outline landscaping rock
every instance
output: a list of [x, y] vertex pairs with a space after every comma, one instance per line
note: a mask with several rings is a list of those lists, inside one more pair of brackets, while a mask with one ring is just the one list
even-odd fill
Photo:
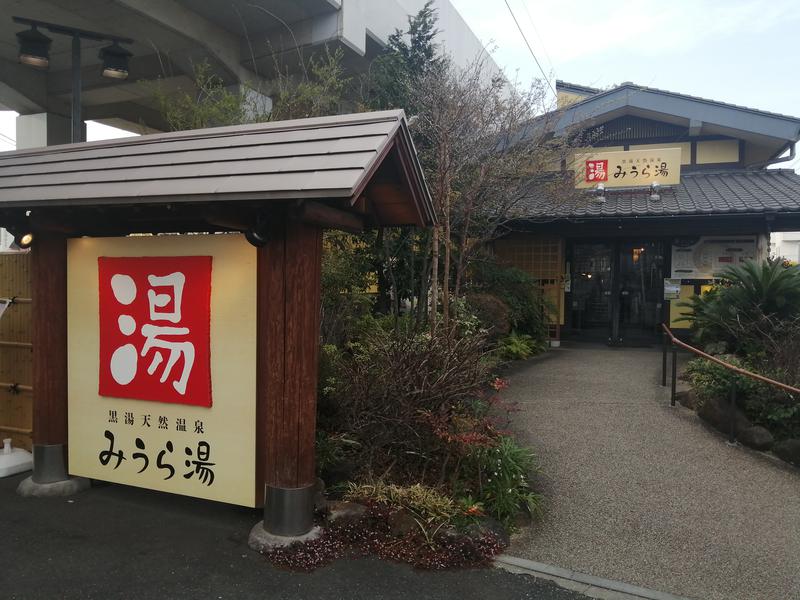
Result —
[[679, 403], [687, 408], [694, 410], [698, 408], [699, 403], [699, 399], [696, 393], [692, 388], [688, 390], [682, 390], [676, 392], [676, 399]]
[[508, 532], [502, 524], [494, 518], [486, 516], [480, 518], [480, 520], [467, 526], [464, 531], [467, 536], [473, 539], [479, 539], [489, 534], [494, 535], [504, 546], [508, 546], [510, 542], [510, 537]]
[[329, 522], [337, 521], [341, 522], [350, 521], [358, 521], [367, 511], [367, 507], [359, 503], [344, 501], [333, 501], [328, 504], [329, 513], [327, 518]]
[[705, 346], [705, 352], [711, 355], [720, 355], [725, 354], [728, 350], [727, 343], [724, 341], [719, 341], [710, 343]]
[[345, 460], [330, 466], [323, 471], [322, 475], [325, 481], [331, 484], [332, 486], [338, 483], [351, 481], [357, 469], [355, 462]]
[[419, 525], [412, 515], [402, 508], [391, 513], [388, 517], [387, 521], [392, 535], [396, 537], [401, 537], [421, 530]]
[[800, 467], [800, 439], [787, 439], [774, 444], [771, 451], [780, 458], [789, 463]]
[[[722, 432], [727, 434], [730, 430], [730, 407], [727, 399], [711, 398], [707, 398], [699, 407], [697, 411], [698, 415], [715, 428]], [[734, 407], [734, 430], [736, 434], [754, 426], [741, 411], [738, 407]]]
[[761, 426], [754, 426], [737, 432], [736, 436], [738, 441], [744, 445], [757, 450], [768, 450], [774, 445], [774, 438], [770, 432], [765, 428]]

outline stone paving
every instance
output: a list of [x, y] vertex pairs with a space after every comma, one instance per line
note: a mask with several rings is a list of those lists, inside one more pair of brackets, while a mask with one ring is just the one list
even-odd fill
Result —
[[669, 406], [668, 388], [660, 388], [661, 354], [657, 348], [611, 349], [601, 345], [566, 345], [528, 363], [510, 374], [511, 386], [503, 396], [520, 404], [515, 420], [520, 438], [537, 449], [542, 470], [538, 484], [546, 496], [546, 516], [537, 525], [514, 536], [508, 554], [678, 595], [705, 600], [800, 600], [800, 471], [766, 455], [727, 445], [724, 437], [706, 427], [691, 410]]

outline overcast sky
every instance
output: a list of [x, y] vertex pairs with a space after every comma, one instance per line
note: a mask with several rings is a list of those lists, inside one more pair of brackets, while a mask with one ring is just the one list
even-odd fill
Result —
[[[800, 117], [800, 84], [796, 76], [798, 64], [797, 36], [800, 31], [800, 2], [796, 0], [671, 0], [667, 2], [649, 2], [618, 0], [614, 3], [583, 0], [507, 0], [546, 74], [569, 82], [598, 87], [606, 87], [626, 81], [792, 115]], [[518, 71], [523, 79], [541, 76], [503, 0], [450, 0], [482, 41], [496, 43], [495, 60], [510, 72]]]
[[[524, 33], [548, 76], [584, 85], [606, 87], [626, 81], [800, 117], [800, 80], [797, 76], [798, 60], [797, 37], [800, 32], [800, 0], [671, 0], [663, 2], [576, 0], [507, 0]], [[541, 76], [503, 0], [450, 0], [482, 41], [495, 44], [495, 61], [510, 74], [517, 72], [523, 81]], [[0, 113], [0, 150], [10, 149], [15, 130], [12, 115]], [[97, 125], [89, 125], [88, 139], [99, 139], [113, 134], [114, 130]]]

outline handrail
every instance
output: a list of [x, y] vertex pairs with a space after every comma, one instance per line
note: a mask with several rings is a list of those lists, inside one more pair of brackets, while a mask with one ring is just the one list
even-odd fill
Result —
[[[671, 395], [670, 404], [673, 408], [676, 404], [677, 370], [677, 348], [679, 347], [736, 373], [781, 389], [791, 394], [796, 394], [800, 398], [800, 389], [738, 367], [706, 353], [676, 338], [667, 325], [662, 322], [662, 327], [664, 334], [664, 339], [662, 361], [662, 386], [666, 386], [667, 370], [667, 345], [672, 344]], [[736, 380], [732, 379], [729, 396], [729, 444], [735, 444], [736, 428], [736, 405], [737, 387]]]
[[800, 389], [738, 367], [706, 353], [676, 338], [666, 324], [662, 323], [662, 327], [667, 336], [669, 336], [671, 343], [687, 350], [701, 357], [716, 363], [728, 369], [737, 373], [760, 381], [764, 383], [778, 387], [792, 394], [796, 394], [800, 397]]
[[6, 426], [0, 425], [0, 431], [6, 431], [11, 433], [15, 433], [25, 435], [31, 435], [33, 432], [33, 430], [29, 428], [22, 428], [10, 426]]
[[5, 389], [12, 393], [19, 393], [23, 391], [27, 391], [32, 392], [34, 387], [28, 385], [16, 383], [4, 382], [0, 382], [0, 389]]

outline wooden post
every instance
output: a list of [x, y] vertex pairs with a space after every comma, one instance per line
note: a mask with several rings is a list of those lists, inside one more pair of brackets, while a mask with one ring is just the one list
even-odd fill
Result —
[[65, 235], [37, 231], [31, 251], [32, 263], [32, 298], [33, 404], [33, 443], [34, 465], [33, 482], [38, 483], [50, 483], [68, 479], [66, 467], [67, 421], [67, 244]]
[[275, 535], [294, 536], [307, 533], [313, 525], [315, 470], [314, 448], [315, 442], [317, 378], [318, 373], [322, 232], [320, 227], [288, 219], [284, 214], [274, 218], [267, 244], [258, 250], [257, 435], [257, 475], [259, 499], [264, 498], [264, 529]]

